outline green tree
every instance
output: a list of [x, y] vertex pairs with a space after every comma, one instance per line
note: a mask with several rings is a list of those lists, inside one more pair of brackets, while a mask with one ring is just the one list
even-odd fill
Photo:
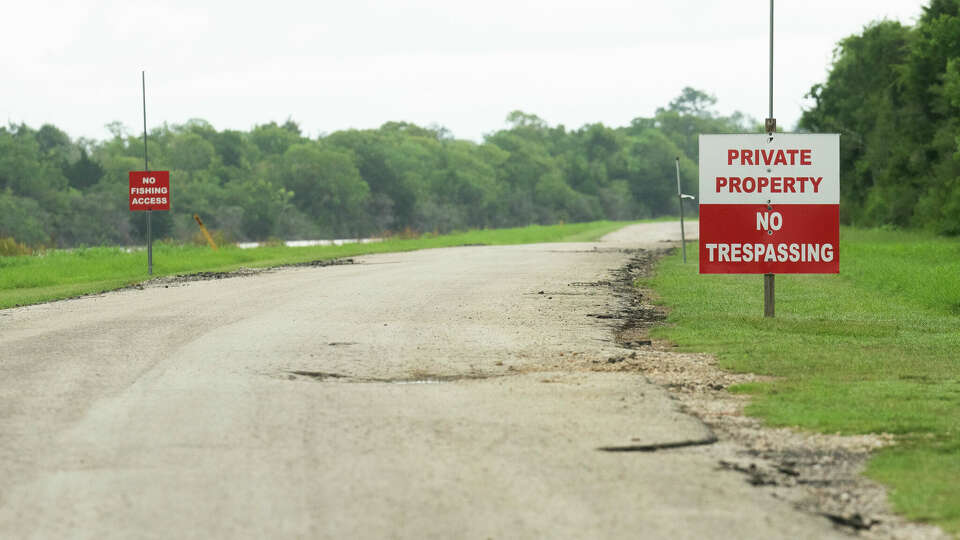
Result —
[[283, 155], [280, 183], [294, 194], [292, 200], [295, 206], [333, 235], [357, 233], [360, 227], [370, 190], [368, 185], [360, 176], [351, 153], [331, 148], [325, 148], [314, 142], [292, 145]]
[[171, 169], [190, 172], [195, 172], [209, 168], [215, 155], [215, 149], [213, 145], [202, 137], [194, 133], [185, 133], [174, 138], [167, 151], [166, 163]]
[[294, 123], [290, 121], [281, 126], [273, 122], [267, 124], [255, 126], [250, 134], [250, 141], [264, 154], [271, 155], [269, 154], [277, 155], [282, 154], [291, 146], [298, 143], [303, 139], [299, 127]]
[[0, 238], [12, 237], [21, 242], [31, 246], [49, 245], [51, 239], [50, 235], [46, 229], [46, 225], [49, 221], [49, 215], [33, 199], [15, 196], [10, 190], [0, 190]]
[[908, 27], [889, 21], [875, 22], [858, 35], [848, 37], [839, 43], [827, 81], [813, 87], [810, 93], [816, 104], [802, 116], [801, 127], [810, 131], [841, 132], [841, 217], [845, 222], [866, 225], [920, 226], [949, 234], [960, 234], [960, 222], [955, 218], [960, 199], [957, 184], [960, 173], [959, 147], [960, 116], [960, 20], [957, 0], [934, 0], [926, 9], [915, 27]]
[[67, 178], [70, 185], [75, 188], [82, 190], [88, 189], [99, 182], [106, 172], [100, 164], [89, 156], [86, 148], [82, 147], [79, 150], [79, 156], [77, 160], [65, 166], [63, 172]]

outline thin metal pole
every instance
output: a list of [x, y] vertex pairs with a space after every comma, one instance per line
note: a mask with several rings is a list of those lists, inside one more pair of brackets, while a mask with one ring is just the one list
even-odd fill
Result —
[[146, 110], [145, 89], [145, 71], [142, 71], [142, 85], [143, 107], [143, 129], [144, 151], [145, 171], [149, 171], [148, 161], [147, 142]]
[[[768, 117], [765, 123], [765, 128], [772, 140], [773, 135], [776, 131], [776, 120], [773, 114], [773, 87], [774, 51], [774, 0], [770, 0], [769, 46], [769, 104]], [[771, 273], [764, 274], [764, 318], [775, 318], [775, 275]]]
[[152, 275], [153, 268], [152, 245], [152, 231], [151, 220], [152, 210], [148, 209], [146, 217], [147, 221], [148, 252], [148, 275]]
[[[143, 107], [143, 129], [144, 153], [145, 171], [149, 171], [148, 158], [147, 136], [146, 117], [145, 81], [145, 71], [142, 71], [142, 85]], [[152, 210], [148, 209], [146, 213], [147, 235], [148, 272], [152, 277], [153, 269], [152, 244], [152, 223], [151, 225]]]
[[680, 207], [681, 241], [682, 239], [682, 251], [683, 263], [685, 264], [687, 261], [685, 245], [684, 217], [683, 206], [683, 198], [680, 181], [679, 164], [679, 156], [676, 159], [676, 173], [677, 179], [678, 199]]
[[774, 0], [770, 0], [770, 13], [769, 36], [769, 47], [770, 51], [769, 58], [769, 111], [768, 118], [774, 118], [773, 111], [773, 92], [774, 48]]

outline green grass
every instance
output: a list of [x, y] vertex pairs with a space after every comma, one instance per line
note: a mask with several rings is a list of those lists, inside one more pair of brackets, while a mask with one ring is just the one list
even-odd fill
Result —
[[662, 260], [654, 277], [644, 280], [672, 310], [667, 326], [654, 332], [657, 337], [669, 339], [685, 350], [714, 353], [724, 369], [777, 376], [776, 382], [744, 384], [731, 390], [755, 395], [747, 411], [773, 425], [849, 434], [879, 432], [894, 433], [899, 443], [878, 453], [869, 464], [867, 474], [889, 486], [894, 507], [912, 519], [935, 523], [955, 534], [960, 533], [960, 242], [916, 233], [842, 228], [841, 234], [841, 275], [781, 275], [776, 278], [776, 319], [763, 319], [762, 276], [698, 275], [696, 246], [685, 266], [675, 254]]
[[[215, 252], [206, 247], [173, 245], [160, 243], [154, 245], [154, 277], [205, 271], [228, 271], [243, 267], [252, 268], [268, 267], [376, 253], [395, 252], [473, 244], [493, 245], [594, 240], [629, 223], [601, 221], [597, 222], [491, 230], [476, 230], [445, 235], [428, 235], [412, 239], [391, 239], [380, 243], [290, 248], [282, 246], [243, 249], [227, 246]], [[146, 251], [127, 253], [121, 248], [96, 247], [66, 251], [51, 251], [41, 255], [0, 257], [0, 309], [77, 296], [125, 287], [147, 279]]]

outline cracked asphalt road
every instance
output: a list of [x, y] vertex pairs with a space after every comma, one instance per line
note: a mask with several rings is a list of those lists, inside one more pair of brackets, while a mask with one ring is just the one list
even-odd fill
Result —
[[[248, 277], [157, 286], [3, 311], [0, 328], [0, 538], [383, 538], [527, 538], [531, 537], [814, 538], [842, 536], [826, 519], [804, 514], [750, 487], [739, 474], [721, 470], [713, 458], [684, 444], [708, 441], [713, 435], [699, 420], [681, 413], [665, 391], [636, 374], [570, 370], [573, 361], [602, 361], [625, 352], [616, 345], [610, 321], [588, 316], [618, 309], [610, 288], [593, 286], [630, 259], [624, 248], [660, 248], [678, 236], [676, 223], [631, 226], [597, 243], [455, 248], [362, 257], [354, 265], [287, 269]], [[606, 452], [597, 449], [651, 446], [679, 447], [655, 452]]]

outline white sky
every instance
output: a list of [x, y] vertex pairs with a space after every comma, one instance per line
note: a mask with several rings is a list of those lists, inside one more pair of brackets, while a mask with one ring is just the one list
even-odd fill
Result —
[[[148, 127], [202, 117], [219, 129], [248, 129], [257, 124], [294, 118], [309, 136], [349, 128], [374, 128], [390, 120], [444, 125], [458, 138], [477, 139], [504, 126], [508, 112], [519, 109], [572, 129], [598, 121], [611, 126], [627, 125], [632, 118], [651, 115], [689, 85], [716, 95], [721, 114], [740, 110], [760, 120], [767, 115], [768, 1], [762, 0], [693, 1], [591, 0], [491, 0], [464, 2], [455, 0], [266, 2], [210, 1], [131, 1], [79, 0], [68, 2], [6, 0], [0, 18], [0, 123], [55, 124], [73, 137], [107, 138], [106, 123], [119, 120], [135, 134], [142, 129], [140, 71], [146, 69]], [[774, 115], [787, 130], [796, 125], [809, 87], [824, 80], [835, 42], [884, 17], [913, 25], [926, 0], [778, 0], [776, 6]]]

